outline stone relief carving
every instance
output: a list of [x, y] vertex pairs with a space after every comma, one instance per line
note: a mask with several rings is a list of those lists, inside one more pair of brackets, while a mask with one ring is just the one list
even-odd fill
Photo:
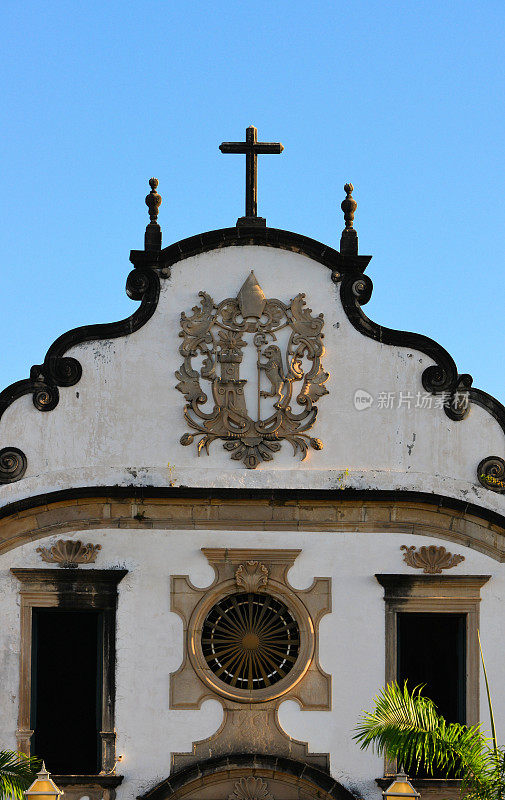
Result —
[[235, 784], [233, 792], [228, 795], [228, 800], [275, 800], [269, 790], [268, 785], [265, 781], [258, 777], [250, 776], [240, 778]]
[[[182, 664], [170, 678], [170, 709], [197, 709], [208, 698], [220, 700], [224, 710], [224, 718], [219, 730], [208, 738], [193, 743], [192, 752], [172, 754], [172, 769], [179, 769], [206, 758], [237, 752], [265, 753], [292, 757], [324, 769], [328, 766], [327, 754], [310, 753], [306, 742], [294, 740], [281, 728], [278, 718], [278, 708], [283, 699], [295, 699], [303, 709], [328, 710], [331, 706], [331, 678], [321, 667], [318, 660], [319, 621], [331, 610], [331, 579], [317, 577], [308, 589], [296, 590], [291, 587], [286, 577], [300, 550], [202, 548], [203, 553], [216, 572], [216, 578], [208, 589], [195, 587], [185, 575], [171, 576], [171, 609], [182, 618], [184, 626], [184, 651]], [[218, 626], [232, 625], [232, 633], [237, 637], [237, 629], [231, 614], [222, 621], [214, 617], [215, 608], [228, 604], [235, 607], [251, 600], [256, 608], [251, 621], [251, 630], [244, 631], [242, 647], [253, 652], [258, 643], [252, 641], [254, 623], [264, 618], [259, 597], [287, 610], [280, 617], [294, 641], [292, 662], [275, 683], [270, 674], [264, 681], [256, 681], [252, 689], [249, 681], [226, 680], [222, 670], [214, 670], [209, 662], [208, 619]], [[247, 565], [257, 580], [268, 579], [267, 589], [263, 585], [259, 596], [247, 588], [237, 595], [237, 576], [247, 575]], [[229, 673], [240, 672], [231, 664], [223, 663]], [[274, 635], [278, 626], [276, 622], [268, 632]]]
[[414, 568], [422, 569], [425, 574], [441, 574], [443, 569], [448, 569], [456, 566], [461, 562], [465, 560], [464, 556], [457, 554], [454, 555], [447, 551], [445, 547], [432, 545], [428, 546], [422, 546], [417, 550], [415, 546], [410, 546], [402, 545], [401, 549], [405, 551], [403, 556], [405, 563]]
[[[271, 461], [284, 440], [291, 443], [295, 455], [299, 452], [304, 460], [310, 446], [317, 451], [324, 447], [320, 439], [310, 437], [307, 433], [316, 421], [318, 399], [329, 392], [324, 385], [329, 376], [320, 363], [324, 350], [322, 342], [323, 315], [313, 316], [301, 292], [287, 304], [275, 299], [267, 299], [252, 271], [235, 298], [228, 298], [216, 304], [210, 295], [202, 290], [200, 306], [194, 306], [192, 316], [181, 313], [181, 354], [184, 360], [176, 374], [179, 381], [176, 387], [187, 399], [184, 416], [191, 429], [198, 433], [186, 432], [180, 439], [181, 445], [190, 445], [197, 434], [202, 434], [197, 446], [198, 455], [204, 448], [208, 455], [210, 443], [220, 439], [233, 460], [242, 460], [247, 468], [256, 468], [261, 461]], [[252, 410], [247, 408], [244, 388], [248, 381], [240, 376], [240, 366], [244, 357], [244, 349], [252, 345], [256, 351], [256, 375], [255, 420]], [[201, 384], [202, 380], [210, 382], [214, 407], [208, 413], [202, 409], [209, 399]], [[279, 348], [277, 333], [287, 328], [289, 336], [285, 354]], [[291, 402], [298, 382], [300, 386], [296, 398], [296, 404], [304, 409], [297, 413], [291, 409]], [[262, 419], [265, 399], [271, 400], [268, 415]], [[203, 359], [200, 368], [196, 370], [193, 361]]]
[[263, 564], [257, 561], [250, 560], [240, 564], [235, 573], [235, 578], [237, 586], [247, 592], [256, 592], [267, 586], [269, 573], [267, 567]]
[[88, 544], [84, 544], [79, 540], [59, 540], [56, 544], [49, 548], [40, 547], [36, 549], [43, 561], [49, 563], [57, 563], [60, 567], [68, 569], [75, 569], [81, 564], [90, 563], [94, 563], [101, 545]]

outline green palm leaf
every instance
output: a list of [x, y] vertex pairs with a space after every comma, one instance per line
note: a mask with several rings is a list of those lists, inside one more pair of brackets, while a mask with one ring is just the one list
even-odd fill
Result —
[[384, 688], [374, 699], [375, 707], [372, 712], [363, 712], [357, 725], [355, 738], [360, 744], [362, 749], [372, 746], [376, 751], [391, 760], [395, 759], [408, 770], [424, 767], [430, 775], [436, 769], [446, 775], [454, 775], [458, 777], [467, 777], [472, 784], [482, 782], [490, 768], [487, 740], [478, 726], [469, 727], [455, 723], [448, 724], [439, 714], [433, 701], [423, 695], [420, 686], [409, 692], [406, 682], [402, 689], [395, 681]]
[[0, 800], [24, 800], [23, 791], [28, 788], [35, 778], [36, 770], [40, 768], [40, 761], [35, 757], [30, 757], [20, 753], [8, 750], [0, 751]]

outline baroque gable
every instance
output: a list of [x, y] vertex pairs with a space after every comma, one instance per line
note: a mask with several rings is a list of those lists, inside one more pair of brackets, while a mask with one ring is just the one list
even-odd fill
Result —
[[301, 235], [266, 227], [244, 224], [195, 236], [162, 249], [156, 220], [159, 196], [153, 183], [148, 203], [151, 215], [145, 250], [130, 252], [134, 267], [125, 285], [128, 296], [141, 304], [130, 317], [115, 323], [82, 327], [61, 335], [27, 377], [0, 392], [0, 478], [3, 505], [61, 489], [110, 486], [325, 490], [433, 493], [479, 506], [501, 515], [503, 503], [505, 409], [498, 401], [473, 386], [470, 374], [460, 373], [446, 349], [424, 335], [388, 329], [370, 320], [362, 310], [372, 294], [372, 280], [364, 273], [372, 257], [358, 255], [352, 220], [355, 208], [349, 184], [343, 206], [347, 221], [339, 251]]

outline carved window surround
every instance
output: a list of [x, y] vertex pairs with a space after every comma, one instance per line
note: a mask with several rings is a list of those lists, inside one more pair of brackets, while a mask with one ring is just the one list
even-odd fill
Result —
[[386, 652], [385, 679], [387, 684], [397, 678], [397, 616], [398, 612], [439, 613], [457, 613], [466, 615], [466, 720], [469, 725], [477, 724], [479, 720], [479, 657], [477, 632], [479, 627], [480, 590], [492, 576], [486, 575], [460, 575], [456, 576], [440, 575], [377, 574], [375, 577], [384, 588], [386, 623]]
[[[98, 610], [103, 612], [102, 691], [102, 729], [101, 733], [102, 747], [102, 773], [112, 772], [116, 763], [115, 748], [116, 735], [114, 725], [115, 689], [115, 644], [117, 585], [128, 572], [121, 569], [105, 570], [89, 569], [85, 570], [31, 569], [12, 568], [11, 572], [20, 582], [21, 615], [20, 680], [18, 727], [16, 734], [18, 750], [30, 755], [30, 741], [33, 734], [31, 725], [32, 608], [57, 608], [68, 610]], [[89, 784], [92, 778], [86, 775], [84, 780]]]
[[[286, 576], [301, 550], [201, 548], [216, 573], [215, 581], [207, 588], [201, 589], [194, 586], [186, 575], [171, 576], [171, 609], [182, 618], [184, 626], [184, 651], [182, 665], [170, 677], [170, 708], [175, 709], [198, 709], [206, 698], [220, 700], [224, 710], [224, 719], [220, 729], [206, 740], [194, 742], [192, 753], [172, 753], [172, 769], [179, 769], [202, 759], [237, 751], [274, 754], [278, 756], [294, 755], [302, 761], [327, 770], [328, 758], [326, 754], [309, 753], [308, 744], [291, 739], [281, 728], [277, 715], [279, 704], [286, 699], [295, 699], [303, 709], [329, 710], [331, 706], [331, 677], [322, 670], [318, 660], [318, 631], [320, 619], [331, 610], [331, 579], [317, 577], [307, 590], [297, 590], [291, 587]], [[296, 622], [299, 638], [299, 649], [296, 661], [282, 680], [262, 688], [242, 689], [223, 683], [210, 668], [202, 648], [202, 634], [207, 616], [217, 603], [242, 591], [263, 593], [284, 603]]]

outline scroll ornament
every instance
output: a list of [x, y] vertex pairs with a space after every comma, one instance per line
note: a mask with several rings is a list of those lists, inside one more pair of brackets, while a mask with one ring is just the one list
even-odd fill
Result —
[[0, 484], [7, 483], [11, 483], [20, 480], [25, 474], [27, 466], [27, 458], [23, 451], [15, 447], [5, 447], [0, 450]]
[[461, 562], [465, 560], [464, 556], [457, 554], [454, 555], [447, 551], [445, 547], [432, 545], [428, 546], [422, 546], [417, 551], [415, 546], [410, 546], [402, 545], [401, 549], [405, 551], [403, 556], [405, 563], [412, 567], [422, 569], [425, 574], [441, 574], [443, 569], [448, 569], [456, 566]]
[[[324, 348], [322, 342], [323, 315], [314, 316], [305, 303], [305, 295], [301, 292], [287, 304], [277, 299], [267, 299], [252, 271], [235, 298], [228, 298], [216, 304], [207, 292], [200, 292], [200, 306], [194, 306], [192, 316], [181, 313], [181, 336], [183, 341], [179, 349], [184, 360], [176, 374], [179, 381], [176, 387], [186, 397], [184, 416], [190, 428], [202, 435], [197, 444], [198, 455], [204, 448], [208, 455], [210, 443], [220, 439], [233, 460], [242, 460], [247, 468], [255, 469], [261, 461], [271, 461], [284, 440], [290, 441], [295, 454], [301, 453], [302, 459], [306, 457], [309, 445], [317, 451], [324, 447], [320, 439], [310, 437], [307, 433], [315, 423], [317, 412], [316, 402], [329, 391], [323, 386], [330, 376], [321, 365]], [[239, 375], [245, 348], [252, 345], [256, 352], [256, 420], [247, 407], [244, 388], [248, 381]], [[277, 343], [277, 333], [287, 328], [289, 336], [285, 353]], [[214, 405], [208, 411], [204, 409], [209, 397], [202, 387], [202, 381], [209, 382]], [[179, 439], [182, 445], [191, 445], [196, 434], [188, 431]], [[266, 418], [262, 419], [262, 400], [268, 400], [271, 405]], [[290, 405], [297, 385], [296, 403], [302, 410], [297, 414]], [[200, 363], [197, 370], [193, 362], [198, 359]]]
[[498, 456], [491, 456], [482, 460], [479, 464], [477, 470], [478, 481], [486, 488], [499, 493], [505, 493], [505, 461]]

